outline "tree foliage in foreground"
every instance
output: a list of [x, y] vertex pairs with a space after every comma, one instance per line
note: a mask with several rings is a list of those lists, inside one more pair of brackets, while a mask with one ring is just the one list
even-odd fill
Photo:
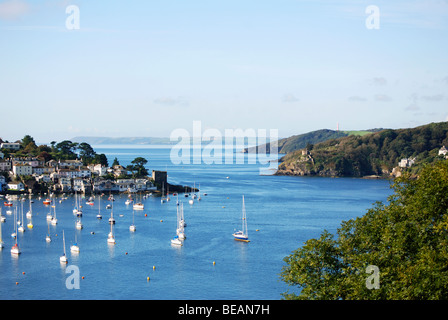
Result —
[[[300, 294], [286, 292], [282, 295], [287, 299], [448, 299], [448, 161], [441, 161], [422, 169], [419, 179], [412, 179], [407, 175], [397, 178], [392, 186], [394, 193], [388, 200], [388, 205], [379, 202], [362, 217], [343, 222], [335, 235], [324, 231], [319, 238], [306, 241], [304, 245], [285, 258], [286, 265], [282, 268], [281, 279], [292, 286], [297, 286], [301, 289]], [[366, 279], [371, 275], [365, 271], [370, 264], [379, 267], [379, 289], [367, 289]]]

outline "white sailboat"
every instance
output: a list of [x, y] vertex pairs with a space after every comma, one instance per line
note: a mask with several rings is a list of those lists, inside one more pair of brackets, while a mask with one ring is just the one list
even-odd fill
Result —
[[30, 220], [29, 221], [27, 225], [28, 230], [29, 229], [33, 229], [34, 225], [33, 227], [32, 218], [32, 202], [30, 198], [30, 208], [26, 215], [26, 218]]
[[47, 223], [48, 228], [48, 232], [46, 236], [46, 242], [51, 242], [52, 240], [50, 234], [50, 225], [51, 224]]
[[248, 232], [247, 225], [246, 214], [245, 205], [244, 196], [243, 194], [242, 211], [242, 230], [241, 230], [234, 233], [233, 232], [234, 240], [245, 242], [249, 242], [250, 241], [248, 238]]
[[50, 221], [52, 225], [57, 225], [56, 209], [56, 204], [53, 200], [53, 205], [51, 207], [53, 208], [54, 212], [54, 213]]
[[19, 231], [17, 232], [23, 232], [21, 233], [25, 232], [25, 229], [23, 225], [24, 225], [23, 212], [23, 202], [21, 202], [21, 214], [20, 223], [17, 224], [19, 225], [17, 230]]
[[68, 260], [66, 256], [65, 239], [65, 234], [63, 229], [63, 251], [64, 249], [63, 255], [60, 256], [60, 262], [64, 264], [67, 264], [68, 262]]
[[177, 209], [177, 228], [176, 232], [179, 239], [181, 240], [185, 240], [186, 238], [185, 232], [184, 230], [185, 224], [183, 214], [183, 204], [180, 205], [180, 211], [178, 206], [176, 207]]
[[32, 202], [30, 198], [30, 206], [29, 210], [26, 214], [26, 218], [31, 219], [32, 217]]
[[75, 206], [73, 210], [73, 213], [77, 215], [78, 217], [81, 216], [82, 216], [82, 208], [81, 201], [82, 200], [78, 199], [77, 193], [75, 190]]
[[[195, 193], [193, 193], [192, 198], [192, 199], [196, 199], [197, 197], [197, 195]], [[195, 183], [194, 181], [194, 185], [193, 192], [194, 192], [195, 192], [196, 188], [195, 187]]]
[[14, 210], [14, 219], [13, 224], [14, 226], [13, 231], [11, 235], [11, 237], [15, 239], [17, 236], [17, 229], [16, 231], [17, 225], [17, 207], [15, 207]]
[[51, 212], [51, 208], [50, 206], [50, 211], [47, 213], [46, 218], [47, 221], [51, 221], [53, 217]]
[[133, 206], [133, 210], [144, 210], [144, 204], [140, 202], [139, 203], [135, 203]]
[[75, 241], [71, 247], [70, 246], [70, 251], [74, 253], [79, 253], [80, 251], [80, 249], [77, 243], [77, 237], [75, 232]]
[[182, 246], [183, 244], [181, 240], [180, 240], [178, 236], [176, 236], [172, 239], [171, 240], [171, 244], [174, 245]]
[[115, 219], [113, 217], [113, 206], [111, 206], [111, 217], [109, 219], [109, 223], [111, 224], [115, 224]]
[[111, 214], [111, 218], [109, 219], [110, 225], [110, 233], [108, 234], [107, 243], [110, 244], [115, 244], [115, 239], [113, 231], [113, 226], [115, 222], [115, 220], [113, 218], [113, 205], [112, 207]]
[[99, 197], [99, 201], [98, 202], [99, 204], [98, 213], [96, 217], [98, 218], [96, 219], [102, 219], [101, 210], [101, 197]]
[[15, 210], [14, 215], [14, 230], [15, 238], [14, 236], [15, 242], [16, 243], [12, 246], [11, 250], [11, 254], [18, 255], [21, 253], [18, 243], [17, 230], [17, 221], [16, 223], [17, 215], [17, 210]]
[[136, 227], [134, 223], [134, 214], [135, 212], [133, 208], [132, 223], [129, 228], [129, 229], [131, 232], [135, 232], [136, 231]]
[[164, 182], [162, 186], [161, 202], [162, 203], [164, 203], [166, 201], [166, 197], [164, 195]]
[[76, 226], [75, 224], [76, 229], [81, 230], [83, 227], [82, 220], [81, 222], [81, 217], [78, 217], [77, 221], [76, 222]]

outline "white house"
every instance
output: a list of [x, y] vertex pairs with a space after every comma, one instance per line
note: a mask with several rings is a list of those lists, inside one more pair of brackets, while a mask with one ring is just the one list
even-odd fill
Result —
[[99, 176], [103, 176], [107, 174], [107, 170], [108, 168], [100, 164], [98, 164], [92, 165], [94, 164], [88, 166], [88, 167], [91, 172], [98, 175]]
[[59, 180], [59, 185], [62, 192], [71, 191], [72, 189], [71, 183], [71, 179], [69, 178], [61, 177]]
[[448, 151], [445, 146], [441, 146], [443, 147], [439, 150], [438, 155], [441, 155], [446, 156], [448, 152]]
[[82, 165], [82, 161], [78, 160], [60, 160], [58, 164], [59, 166], [59, 168], [71, 168], [69, 167], [80, 168]]
[[41, 182], [42, 181], [46, 183], [49, 183], [51, 181], [50, 174], [46, 173], [44, 173], [40, 175], [37, 175], [35, 178], [37, 182]]
[[142, 191], [155, 190], [157, 189], [149, 180], [145, 179], [136, 179], [135, 182], [135, 187], [137, 191]]
[[34, 157], [24, 157], [20, 158], [12, 158], [12, 161], [13, 165], [20, 164], [28, 164], [32, 166], [32, 167], [36, 167], [44, 164], [44, 162]]
[[76, 191], [81, 192], [83, 188], [84, 183], [83, 182], [82, 178], [81, 178], [78, 177], [73, 179], [73, 190]]
[[53, 167], [41, 166], [37, 166], [39, 167], [33, 167], [33, 174], [40, 175], [45, 174], [49, 174], [53, 172], [55, 172], [56, 169]]
[[116, 182], [116, 187], [117, 185], [120, 192], [132, 191], [136, 192], [133, 190], [135, 189], [134, 180], [132, 179], [117, 179]]
[[115, 182], [108, 180], [97, 179], [94, 181], [93, 190], [94, 192], [98, 192], [98, 193], [102, 192], [106, 192], [119, 191], [119, 187], [115, 184]]
[[21, 145], [19, 144], [21, 143], [1, 143], [0, 145], [0, 149], [1, 149], [5, 148], [3, 149], [19, 150]]
[[5, 160], [0, 160], [0, 171], [7, 171], [11, 170], [11, 161]]
[[407, 167], [411, 167], [415, 162], [415, 158], [403, 158], [405, 159], [401, 159], [399, 163], [399, 167], [405, 168]]
[[19, 190], [24, 190], [25, 187], [23, 183], [21, 182], [11, 182], [9, 183], [8, 184], [8, 188], [11, 190], [16, 190], [21, 191]]
[[82, 192], [86, 193], [91, 191], [91, 186], [89, 182], [85, 181], [81, 178], [74, 178], [73, 181], [73, 190], [75, 191]]
[[14, 175], [18, 176], [23, 175], [32, 175], [32, 166], [28, 164], [23, 164], [20, 163], [13, 165], [13, 171]]
[[88, 169], [84, 167], [85, 168], [75, 169], [59, 169], [58, 172], [59, 173], [61, 177], [74, 178], [89, 178], [91, 177], [91, 173]]
[[86, 178], [90, 178], [92, 174], [90, 170], [86, 167], [80, 167], [79, 170], [80, 173], [80, 177]]

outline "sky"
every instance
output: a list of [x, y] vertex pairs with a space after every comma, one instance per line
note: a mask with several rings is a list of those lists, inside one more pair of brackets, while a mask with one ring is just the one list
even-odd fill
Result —
[[[448, 121], [448, 0], [411, 0], [403, 1], [357, 0], [162, 0], [131, 1], [73, 0], [0, 0], [0, 138], [13, 141], [29, 134], [39, 142], [59, 141], [79, 136], [142, 137], [169, 137], [172, 131], [181, 127], [192, 133], [193, 121], [201, 121], [203, 129], [278, 129], [280, 138], [325, 128], [345, 130], [356, 130], [374, 128], [408, 128], [432, 122]], [[79, 11], [79, 16], [66, 8], [74, 5]], [[370, 5], [374, 5], [379, 14], [366, 10]]]

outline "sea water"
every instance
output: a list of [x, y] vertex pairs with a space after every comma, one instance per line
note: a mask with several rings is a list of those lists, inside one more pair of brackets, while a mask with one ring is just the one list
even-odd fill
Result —
[[[174, 165], [170, 160], [170, 149], [166, 147], [124, 146], [96, 146], [95, 151], [106, 154], [110, 165], [116, 156], [124, 167], [137, 157], [146, 157], [148, 170], [167, 170], [169, 183], [200, 187], [201, 200], [191, 205], [181, 192], [177, 200], [183, 202], [187, 237], [182, 247], [172, 246], [170, 241], [176, 234], [176, 197], [171, 196], [171, 201], [162, 204], [158, 196], [142, 200], [146, 208], [142, 211], [135, 211], [136, 233], [130, 232], [129, 227], [132, 222], [132, 205], [124, 205], [128, 195], [115, 195], [114, 209], [116, 245], [111, 245], [106, 242], [110, 227], [108, 220], [111, 211], [105, 208], [108, 203], [107, 196], [95, 196], [93, 207], [86, 204], [87, 199], [83, 199], [82, 231], [75, 229], [76, 216], [72, 212], [76, 202], [73, 195], [60, 202], [60, 197], [56, 198], [57, 226], [49, 225], [52, 242], [44, 241], [49, 226], [45, 216], [51, 209], [34, 195], [32, 223], [35, 227], [17, 235], [22, 254], [17, 258], [9, 251], [15, 240], [9, 236], [13, 231], [13, 215], [7, 215], [5, 206], [3, 212], [7, 219], [2, 225], [4, 247], [0, 254], [0, 299], [265, 299], [281, 299], [281, 293], [289, 290], [298, 292], [280, 280], [279, 274], [284, 263], [283, 258], [302, 245], [308, 239], [318, 237], [324, 229], [334, 233], [342, 221], [362, 216], [376, 201], [385, 201], [391, 193], [388, 181], [347, 178], [321, 178], [259, 175], [259, 164], [191, 164]], [[244, 194], [250, 243], [233, 241], [232, 233], [241, 228], [242, 195]], [[62, 230], [65, 234], [68, 265], [60, 265], [59, 258], [63, 251]], [[13, 203], [20, 210], [23, 202], [24, 217], [29, 208], [29, 201], [22, 202], [17, 200]], [[80, 248], [80, 254], [71, 254], [70, 247], [76, 240]], [[71, 266], [75, 266], [79, 273], [79, 280], [74, 278]], [[100, 203], [103, 220], [96, 219]], [[80, 288], [72, 287], [77, 280]], [[245, 155], [246, 160], [256, 155]], [[136, 194], [133, 199], [139, 200], [140, 196]]]

